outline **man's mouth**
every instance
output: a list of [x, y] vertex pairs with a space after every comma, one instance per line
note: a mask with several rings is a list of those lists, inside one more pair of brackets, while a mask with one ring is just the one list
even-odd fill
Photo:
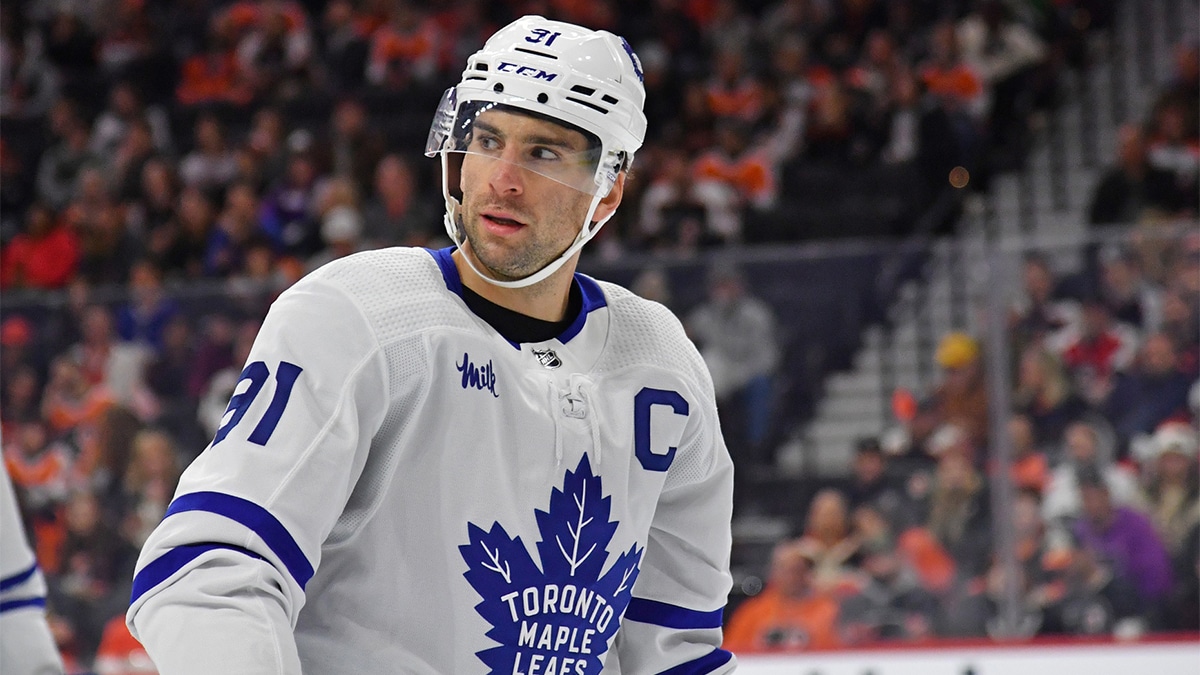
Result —
[[498, 211], [484, 211], [480, 215], [488, 229], [494, 231], [501, 233], [509, 233], [526, 226], [526, 223], [513, 217], [509, 213]]

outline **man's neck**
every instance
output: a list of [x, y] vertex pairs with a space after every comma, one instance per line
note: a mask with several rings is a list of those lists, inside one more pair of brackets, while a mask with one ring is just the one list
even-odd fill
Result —
[[[495, 285], [480, 277], [463, 259], [465, 252], [460, 248], [451, 254], [463, 285], [487, 300], [501, 306], [527, 316], [546, 321], [561, 321], [567, 312], [571, 282], [575, 267], [575, 260], [569, 261], [547, 278], [530, 286], [518, 288], [509, 288]], [[480, 269], [484, 266], [474, 257], [471, 263]]]

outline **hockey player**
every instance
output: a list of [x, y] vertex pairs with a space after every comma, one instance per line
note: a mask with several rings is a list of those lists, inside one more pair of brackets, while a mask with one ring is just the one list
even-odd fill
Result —
[[57, 675], [64, 672], [64, 667], [45, 616], [46, 584], [25, 536], [13, 486], [4, 462], [0, 462], [0, 671], [6, 675]]
[[320, 268], [278, 298], [264, 322], [222, 423], [208, 449], [184, 472], [174, 501], [139, 558], [127, 623], [163, 673], [502, 673], [509, 675], [730, 672], [736, 661], [720, 647], [722, 610], [728, 590], [733, 468], [720, 434], [710, 377], [677, 321], [664, 307], [574, 272], [580, 249], [614, 213], [645, 130], [640, 64], [627, 42], [612, 34], [530, 16], [502, 28], [469, 60], [460, 83], [446, 93], [436, 114], [426, 152], [442, 162], [447, 231], [457, 246], [441, 251], [398, 248], [355, 254]]

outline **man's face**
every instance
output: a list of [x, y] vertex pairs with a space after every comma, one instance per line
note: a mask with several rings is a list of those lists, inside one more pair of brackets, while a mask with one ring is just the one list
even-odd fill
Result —
[[464, 231], [474, 257], [498, 280], [515, 280], [531, 275], [555, 259], [570, 246], [580, 231], [590, 203], [590, 195], [546, 176], [553, 175], [574, 185], [586, 185], [594, 169], [578, 160], [586, 154], [588, 143], [583, 134], [545, 120], [501, 110], [491, 110], [481, 114], [475, 122], [461, 172], [462, 206], [460, 214]]

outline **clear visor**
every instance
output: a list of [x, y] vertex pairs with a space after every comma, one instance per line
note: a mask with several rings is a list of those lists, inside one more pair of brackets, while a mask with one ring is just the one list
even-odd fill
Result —
[[426, 144], [426, 156], [446, 153], [448, 159], [457, 159], [455, 168], [463, 171], [496, 170], [500, 162], [554, 181], [589, 195], [606, 195], [615, 181], [622, 159], [618, 153], [604, 153], [598, 138], [533, 109], [537, 107], [522, 98], [497, 96], [501, 100], [457, 102], [456, 89], [451, 88], [443, 95]]

